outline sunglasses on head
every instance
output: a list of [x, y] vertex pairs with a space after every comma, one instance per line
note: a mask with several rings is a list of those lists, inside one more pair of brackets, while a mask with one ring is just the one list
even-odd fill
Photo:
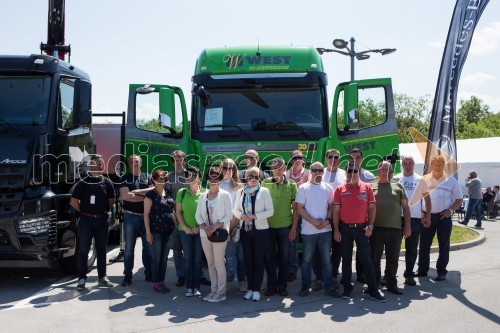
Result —
[[322, 173], [325, 171], [322, 169], [311, 169], [310, 171], [313, 173]]
[[293, 156], [292, 159], [295, 160], [302, 160], [303, 158], [303, 156]]
[[250, 175], [246, 176], [247, 181], [248, 180], [252, 180], [254, 179], [258, 180], [259, 178], [259, 176], [251, 175]]
[[347, 173], [357, 173], [360, 171], [357, 169], [347, 169]]
[[341, 157], [338, 155], [328, 155], [327, 158], [330, 159], [338, 159]]

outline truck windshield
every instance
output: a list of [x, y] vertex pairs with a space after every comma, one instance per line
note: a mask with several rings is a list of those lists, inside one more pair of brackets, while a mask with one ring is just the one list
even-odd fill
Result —
[[193, 116], [194, 124], [194, 132], [204, 133], [211, 132], [221, 133], [230, 132], [236, 135], [240, 133], [243, 138], [259, 139], [266, 132], [294, 135], [299, 132], [307, 136], [306, 132], [325, 129], [326, 106], [325, 99], [319, 87], [280, 88], [240, 89], [207, 89], [208, 95], [208, 106], [203, 106], [199, 98], [195, 99]]
[[0, 73], [0, 116], [11, 125], [29, 125], [36, 126], [45, 125], [47, 121], [48, 107], [50, 92], [50, 84], [51, 80], [49, 76], [5, 76]]

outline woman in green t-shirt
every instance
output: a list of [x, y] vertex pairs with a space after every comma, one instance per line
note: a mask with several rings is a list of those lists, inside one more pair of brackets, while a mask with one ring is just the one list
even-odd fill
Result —
[[178, 191], [176, 201], [176, 216], [179, 223], [179, 234], [182, 248], [184, 255], [184, 267], [186, 283], [186, 297], [200, 296], [200, 283], [202, 268], [202, 257], [203, 253], [198, 224], [195, 218], [196, 209], [200, 195], [203, 191], [200, 186], [201, 172], [196, 168], [190, 166], [186, 168], [186, 179], [189, 183], [188, 187]]

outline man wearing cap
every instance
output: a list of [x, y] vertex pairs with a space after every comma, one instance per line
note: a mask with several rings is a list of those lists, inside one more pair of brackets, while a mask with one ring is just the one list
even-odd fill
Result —
[[[256, 150], [251, 149], [246, 151], [244, 157], [246, 165], [246, 170], [241, 170], [239, 173], [239, 177], [242, 183], [246, 183], [246, 179], [245, 172], [255, 166], [260, 168], [259, 165], [259, 156]], [[260, 181], [270, 177], [269, 174], [261, 170], [260, 171]]]
[[308, 295], [311, 289], [311, 267], [316, 247], [318, 247], [322, 264], [322, 276], [324, 287], [326, 294], [332, 297], [338, 297], [342, 296], [336, 290], [332, 280], [332, 267], [330, 259], [330, 255], [332, 240], [331, 213], [333, 196], [333, 190], [330, 185], [322, 180], [324, 169], [323, 164], [319, 162], [314, 162], [311, 166], [311, 180], [299, 187], [296, 199], [297, 208], [299, 213], [302, 218], [302, 228], [301, 232], [303, 244], [302, 283], [302, 287], [299, 293], [301, 297]]

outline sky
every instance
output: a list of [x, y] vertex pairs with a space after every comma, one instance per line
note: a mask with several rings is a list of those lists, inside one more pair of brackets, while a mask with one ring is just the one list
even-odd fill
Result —
[[[356, 38], [355, 51], [382, 48], [397, 48], [396, 52], [389, 55], [372, 54], [371, 59], [355, 62], [355, 79], [392, 77], [394, 93], [405, 94], [415, 98], [434, 95], [445, 42], [455, 3], [453, 0], [420, 0], [416, 1], [386, 0], [307, 0], [266, 0], [238, 1], [216, 0], [164, 1], [98, 0], [66, 0], [66, 44], [71, 44], [72, 52], [71, 63], [90, 74], [93, 87], [92, 107], [94, 112], [126, 112], [129, 83], [174, 85], [182, 88], [189, 107], [191, 82], [196, 59], [204, 48], [211, 47], [249, 45], [291, 45], [333, 48], [332, 41], [336, 38], [348, 40], [352, 37]], [[490, 106], [491, 111], [500, 112], [500, 0], [490, 0], [476, 28], [467, 60], [462, 72], [458, 94], [458, 100], [477, 96]], [[0, 24], [2, 35], [0, 54], [24, 54], [39, 53], [39, 44], [47, 40], [47, 22], [48, 0], [18, 0], [0, 2]], [[331, 107], [335, 85], [350, 80], [350, 58], [336, 53], [322, 55], [329, 82], [328, 96]]]

